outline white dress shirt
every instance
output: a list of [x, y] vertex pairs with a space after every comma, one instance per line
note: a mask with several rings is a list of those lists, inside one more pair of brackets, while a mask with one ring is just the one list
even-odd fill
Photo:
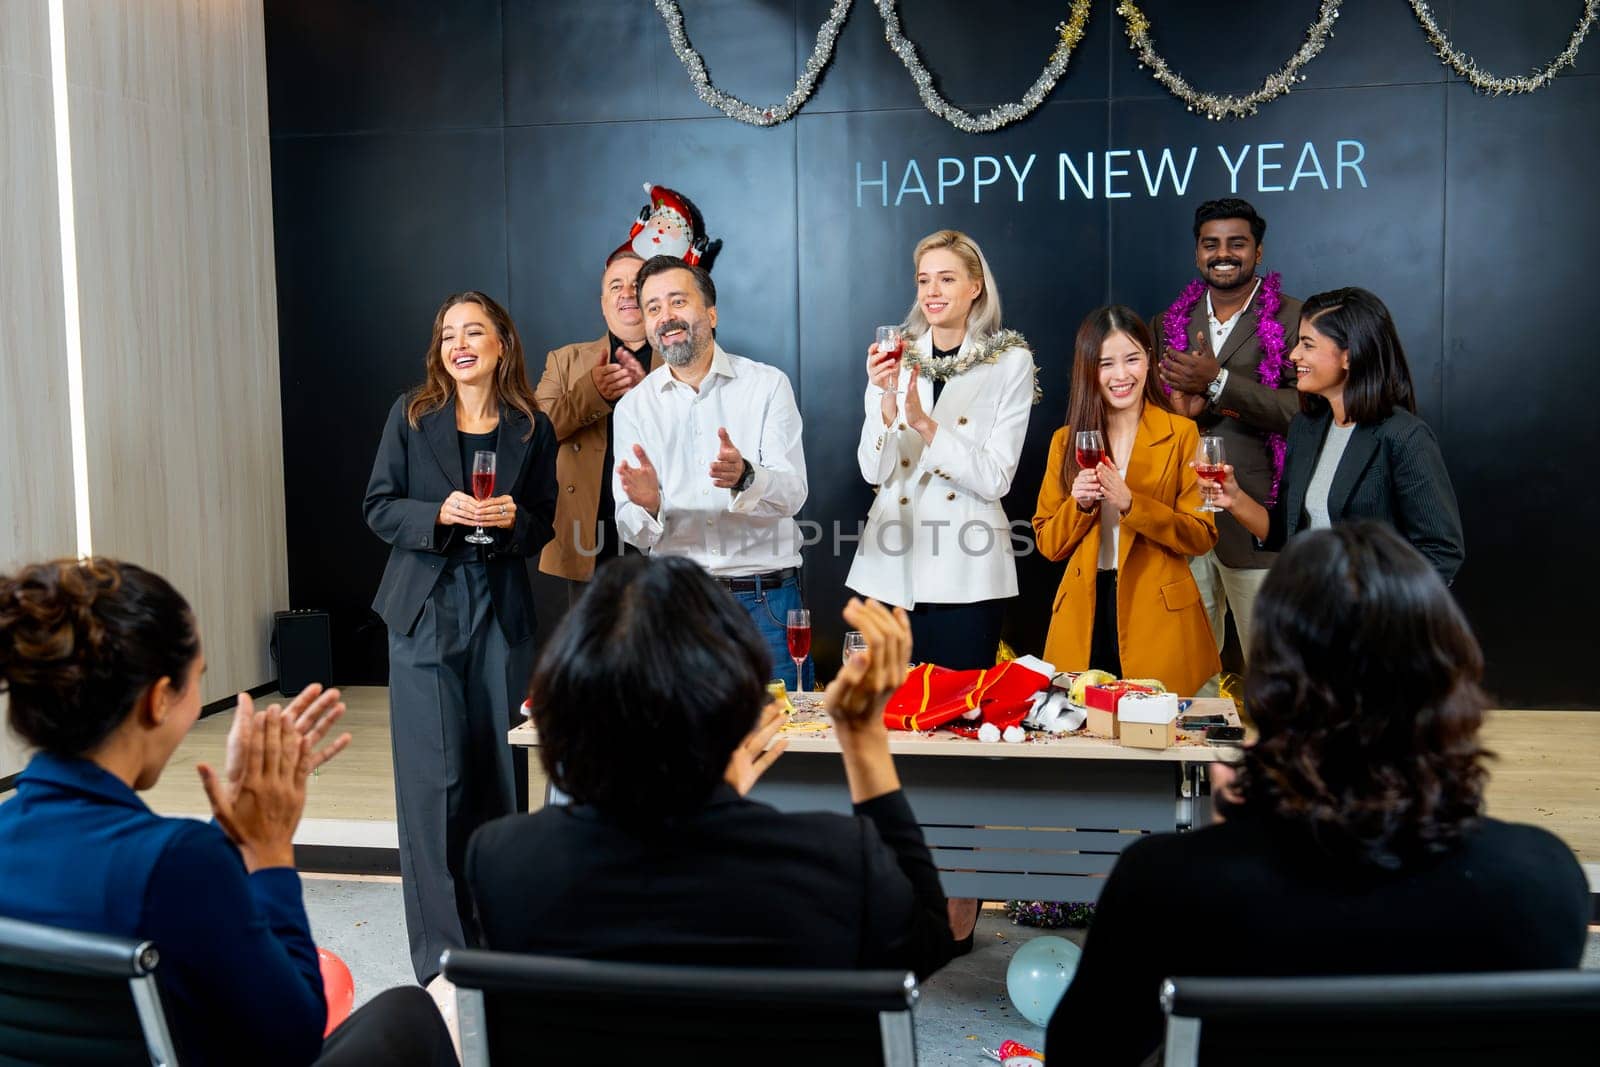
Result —
[[[777, 368], [729, 353], [715, 344], [712, 365], [698, 390], [676, 379], [666, 363], [654, 370], [617, 402], [613, 422], [616, 461], [638, 466], [632, 447], [640, 445], [659, 475], [661, 502], [656, 517], [628, 499], [619, 475], [612, 471], [616, 521], [622, 540], [652, 554], [688, 556], [716, 577], [742, 577], [801, 565], [801, 542], [794, 516], [804, 504], [808, 490], [802, 442], [802, 422], [788, 377]], [[715, 486], [708, 471], [720, 448], [718, 429], [723, 428], [754, 472], [753, 482], [743, 493]]]
[[[1209, 288], [1205, 297], [1211, 353], [1219, 357], [1223, 346], [1244, 313], [1251, 305], [1261, 285], [1261, 281], [1258, 277], [1250, 295], [1242, 306], [1226, 321], [1218, 319], [1214, 311]], [[1206, 394], [1208, 401], [1214, 403], [1225, 387], [1229, 373], [1228, 369], [1224, 368], [1220, 372], [1218, 377], [1208, 389]]]

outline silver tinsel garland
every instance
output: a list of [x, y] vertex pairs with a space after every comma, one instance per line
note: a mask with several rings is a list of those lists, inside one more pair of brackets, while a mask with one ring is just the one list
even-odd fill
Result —
[[1492, 95], [1531, 93], [1546, 86], [1561, 70], [1574, 64], [1577, 53], [1600, 10], [1600, 0], [1585, 0], [1583, 14], [1564, 51], [1544, 67], [1530, 76], [1501, 77], [1482, 71], [1468, 54], [1456, 50], [1436, 22], [1426, 0], [1410, 0], [1412, 8], [1440, 59], [1478, 91]]
[[685, 67], [697, 96], [704, 102], [719, 109], [732, 118], [758, 126], [774, 126], [792, 118], [810, 97], [821, 74], [831, 60], [837, 38], [854, 0], [835, 0], [829, 15], [819, 30], [814, 48], [794, 88], [780, 105], [763, 108], [752, 105], [737, 97], [719, 90], [712, 84], [702, 57], [690, 44], [684, 29], [682, 12], [675, 0], [655, 0], [655, 7], [666, 24], [673, 49]]
[[1323, 0], [1318, 19], [1311, 26], [1300, 48], [1284, 67], [1268, 76], [1261, 87], [1243, 96], [1207, 93], [1196, 90], [1156, 52], [1149, 34], [1149, 20], [1132, 0], [1124, 0], [1117, 7], [1118, 14], [1123, 17], [1130, 47], [1138, 54], [1141, 66], [1150, 68], [1153, 76], [1176, 97], [1185, 102], [1189, 111], [1200, 113], [1213, 120], [1242, 117], [1256, 114], [1260, 105], [1288, 93], [1295, 82], [1305, 80], [1299, 69], [1319, 54], [1333, 34], [1332, 26], [1338, 17], [1341, 0]]

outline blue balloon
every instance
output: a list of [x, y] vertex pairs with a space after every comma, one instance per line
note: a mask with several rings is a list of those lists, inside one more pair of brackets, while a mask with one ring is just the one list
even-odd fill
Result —
[[1022, 945], [1013, 956], [1008, 967], [1006, 979], [1008, 993], [1014, 1006], [1028, 1020], [1038, 1027], [1045, 1027], [1071, 981], [1081, 956], [1081, 949], [1071, 941], [1057, 936], [1039, 936]]

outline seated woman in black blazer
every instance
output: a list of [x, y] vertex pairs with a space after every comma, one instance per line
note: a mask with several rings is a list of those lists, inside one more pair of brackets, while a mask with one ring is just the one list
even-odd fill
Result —
[[1269, 510], [1240, 490], [1229, 465], [1224, 484], [1201, 483], [1211, 502], [1226, 509], [1268, 549], [1277, 549], [1300, 530], [1322, 528], [1361, 517], [1386, 521], [1427, 558], [1447, 584], [1453, 581], [1464, 559], [1464, 541], [1457, 503], [1434, 432], [1417, 415], [1411, 376], [1395, 326], [1385, 305], [1371, 292], [1358, 288], [1344, 288], [1311, 296], [1302, 307], [1298, 342], [1291, 353], [1302, 410], [1291, 422], [1278, 502]]
[[[1477, 739], [1485, 710], [1481, 651], [1457, 605], [1427, 561], [1383, 524], [1357, 521], [1291, 540], [1268, 574], [1257, 598], [1244, 697], [1260, 731], [1231, 786], [1215, 794], [1224, 823], [1189, 834], [1152, 836], [1124, 850], [1107, 881], [1076, 977], [1050, 1021], [1047, 1048], [1051, 1063], [1138, 1064], [1158, 1045], [1164, 1030], [1157, 989], [1164, 977], [1396, 974], [1575, 968], [1583, 954], [1591, 903], [1584, 873], [1566, 845], [1544, 830], [1483, 817], [1486, 754]], [[1192, 921], [1168, 921], [1178, 905]]]
[[349, 743], [348, 734], [316, 747], [344, 710], [337, 691], [308, 686], [287, 706], [257, 711], [242, 693], [220, 773], [203, 764], [197, 767], [215, 822], [157, 816], [137, 795], [156, 784], [180, 742], [199, 717], [204, 659], [195, 618], [185, 599], [163, 578], [134, 565], [102, 557], [32, 565], [0, 578], [0, 691], [9, 695], [9, 726], [36, 752], [18, 778], [15, 796], [0, 806], [0, 915], [48, 926], [150, 940], [161, 954], [156, 981], [182, 1064], [360, 1065], [457, 1063], [445, 1026], [427, 993], [414, 987], [388, 990], [370, 1001], [323, 1041], [326, 1007], [318, 956], [303, 905], [291, 842], [305, 803], [307, 775]]
[[827, 688], [826, 701], [841, 750], [855, 815], [785, 814], [743, 797], [784, 746], [767, 749], [781, 718], [768, 704], [769, 653], [759, 633], [733, 597], [691, 561], [669, 557], [621, 559], [601, 569], [545, 647], [531, 689], [543, 768], [573, 803], [495, 820], [476, 832], [468, 848], [467, 875], [487, 948], [630, 961], [810, 968], [910, 969], [923, 978], [952, 958], [954, 948], [938, 874], [899, 782], [888, 746], [882, 706], [905, 678], [912, 647], [906, 612], [852, 599], [843, 616], [868, 642]]

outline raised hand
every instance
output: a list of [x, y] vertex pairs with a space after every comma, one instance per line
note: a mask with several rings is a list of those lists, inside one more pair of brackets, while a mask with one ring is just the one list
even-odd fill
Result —
[[630, 380], [624, 392], [636, 385], [647, 375], [648, 371], [632, 353], [620, 345], [615, 355], [617, 365], [626, 371]]
[[643, 508], [654, 517], [660, 510], [660, 493], [659, 476], [641, 445], [634, 444], [633, 452], [639, 466], [631, 467], [625, 459], [616, 467], [625, 493], [631, 502]]
[[710, 466], [709, 473], [714, 485], [720, 488], [731, 489], [743, 478], [745, 459], [732, 442], [725, 428], [719, 428], [718, 433], [720, 447], [716, 457]]
[[1220, 372], [1221, 364], [1209, 350], [1208, 339], [1204, 330], [1197, 330], [1193, 352], [1167, 349], [1160, 363], [1159, 372], [1163, 381], [1174, 390], [1203, 397], [1207, 389]]
[[1102, 460], [1096, 471], [1104, 502], [1116, 508], [1120, 514], [1126, 515], [1132, 505], [1132, 494], [1121, 473], [1107, 460]]
[[882, 710], [888, 699], [906, 678], [911, 651], [911, 634], [909, 620], [903, 608], [895, 608], [893, 612], [879, 602], [851, 597], [842, 614], [849, 626], [863, 634], [867, 647], [865, 651], [855, 653], [826, 689], [823, 704], [839, 730], [883, 729]]
[[917, 365], [913, 364], [908, 376], [905, 404], [905, 421], [908, 426], [920, 434], [927, 443], [931, 443], [938, 426], [924, 410], [917, 387], [920, 369]]
[[741, 796], [745, 796], [787, 747], [787, 740], [772, 741], [784, 723], [785, 716], [775, 701], [764, 708], [756, 726], [735, 749], [725, 772], [725, 779]]
[[304, 808], [308, 743], [298, 730], [292, 715], [276, 705], [263, 712], [238, 712], [251, 715], [247, 744], [239, 757], [236, 781], [226, 781], [205, 763], [196, 767], [218, 824], [239, 848], [248, 870], [294, 865], [292, 838]]

